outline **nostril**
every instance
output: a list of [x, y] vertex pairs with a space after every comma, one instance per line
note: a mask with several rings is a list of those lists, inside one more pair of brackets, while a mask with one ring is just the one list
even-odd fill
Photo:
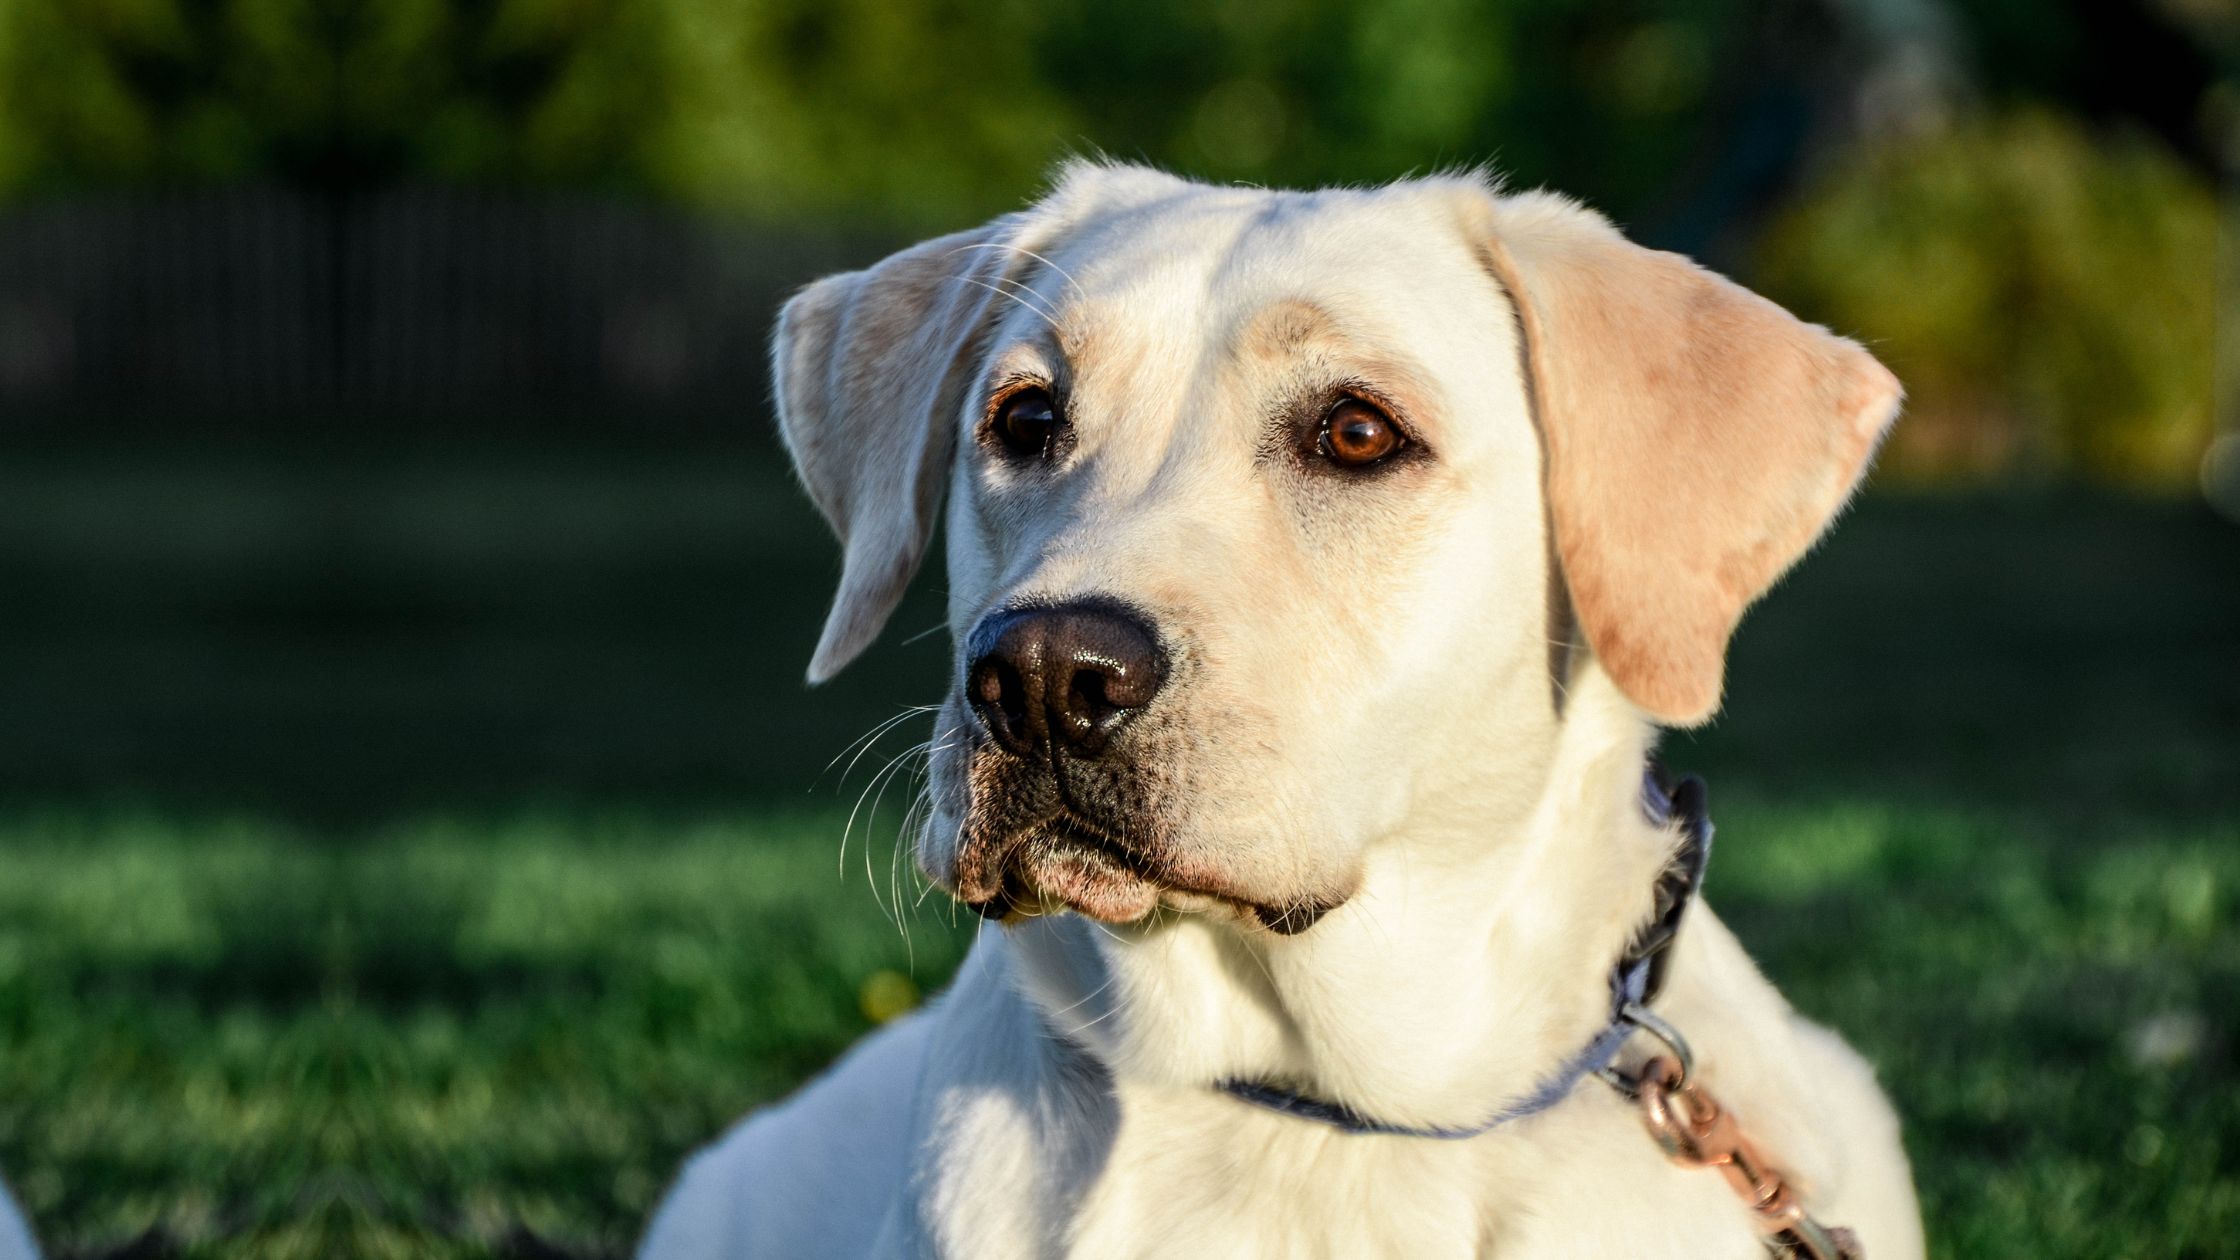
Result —
[[1007, 663], [998, 662], [990, 672], [990, 684], [996, 693], [993, 700], [1008, 725], [1015, 729], [1026, 719], [1026, 689], [1023, 681], [1014, 668]]
[[1115, 659], [1100, 652], [1077, 657], [1059, 692], [1052, 697], [1057, 720], [1074, 751], [1086, 755], [1100, 754], [1107, 740], [1127, 719], [1150, 703], [1160, 688], [1156, 658], [1147, 654], [1135, 660]]
[[975, 671], [975, 694], [979, 702], [990, 705], [1001, 705], [1007, 691], [1016, 689], [1007, 683], [1005, 675], [1011, 672], [999, 662], [983, 661]]
[[1091, 726], [1101, 726], [1114, 714], [1126, 706], [1115, 702], [1111, 695], [1108, 676], [1096, 670], [1081, 670], [1074, 675], [1069, 689], [1068, 711], [1083, 720], [1084, 724]]
[[1163, 679], [1155, 656], [1147, 654], [1135, 663], [1121, 663], [1099, 671], [1096, 694], [1107, 709], [1114, 712], [1143, 708], [1151, 702], [1160, 689]]
[[971, 699], [993, 735], [1000, 741], [1016, 750], [1027, 741], [1026, 687], [1016, 667], [1001, 658], [986, 658], [975, 666], [971, 681]]

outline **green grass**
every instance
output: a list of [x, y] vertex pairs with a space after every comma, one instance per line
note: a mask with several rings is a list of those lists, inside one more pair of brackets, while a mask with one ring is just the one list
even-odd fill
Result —
[[873, 902], [860, 867], [845, 885], [835, 859], [839, 817], [614, 815], [427, 821], [396, 827], [343, 852], [270, 824], [47, 812], [11, 818], [0, 830], [9, 877], [0, 894], [0, 1158], [49, 1245], [60, 1255], [111, 1253], [130, 1244], [197, 1255], [343, 1256], [621, 1253], [680, 1155], [746, 1107], [808, 1074], [866, 1029], [865, 996], [892, 1001], [895, 972], [930, 986], [953, 969], [967, 937], [944, 910], [916, 913], [908, 940]]
[[[57, 1255], [598, 1256], [623, 1254], [679, 1157], [741, 1112], [806, 1076], [871, 1025], [864, 1008], [905, 977], [930, 990], [952, 970], [973, 929], [929, 901], [900, 933], [859, 865], [835, 862], [841, 816], [576, 812], [402, 823], [347, 850], [313, 846], [276, 824], [66, 812], [16, 815], [0, 827], [10, 877], [0, 893], [0, 1160]], [[1775, 803], [1726, 801], [1711, 895], [1800, 1007], [1836, 1025], [1878, 1063], [1904, 1115], [1939, 1255], [2218, 1256], [2240, 1230], [2240, 1083], [2228, 1045], [2240, 999], [2240, 827], [2117, 827], [2087, 837], [2008, 816], [1839, 800]]]

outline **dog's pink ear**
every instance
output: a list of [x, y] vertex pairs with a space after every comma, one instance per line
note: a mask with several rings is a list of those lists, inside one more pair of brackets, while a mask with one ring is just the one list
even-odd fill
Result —
[[1557, 550], [1577, 618], [1596, 657], [1626, 696], [1663, 723], [1688, 727], [1710, 718], [1720, 703], [1726, 645], [1744, 610], [1802, 555], [1846, 500], [1898, 410], [1902, 387], [1868, 352], [1679, 257], [1632, 245], [1599, 216], [1551, 194], [1497, 198], [1487, 247], [1490, 264], [1517, 306], [1546, 461], [1545, 481]]
[[928, 241], [861, 271], [821, 279], [785, 303], [773, 339], [773, 376], [781, 434], [804, 486], [841, 541], [844, 557], [839, 588], [807, 673], [812, 684], [833, 676], [869, 645], [889, 618], [919, 565], [933, 533], [981, 332], [1008, 253], [1000, 243], [1013, 223], [1003, 218], [982, 228]]

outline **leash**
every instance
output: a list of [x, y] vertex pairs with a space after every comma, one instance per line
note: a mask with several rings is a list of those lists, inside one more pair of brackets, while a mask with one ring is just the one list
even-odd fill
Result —
[[[1458, 1141], [1471, 1139], [1556, 1106], [1589, 1076], [1599, 1078], [1641, 1109], [1645, 1127], [1667, 1156], [1681, 1166], [1717, 1169], [1750, 1207], [1770, 1254], [1783, 1260], [1865, 1260], [1850, 1231], [1825, 1226], [1806, 1213], [1795, 1190], [1741, 1132], [1733, 1116], [1693, 1078], [1694, 1056], [1684, 1037], [1650, 1008], [1664, 986], [1673, 946], [1687, 910], [1698, 894], [1708, 865], [1713, 836], [1703, 780], [1691, 775], [1674, 782], [1653, 758], [1644, 769], [1641, 797], [1643, 812], [1658, 828], [1678, 824], [1681, 842], [1656, 880], [1653, 917], [1631, 940], [1610, 973], [1611, 1017], [1595, 1036], [1522, 1097], [1509, 1102], [1481, 1123], [1460, 1127], [1407, 1126], [1375, 1120], [1347, 1106], [1265, 1082], [1228, 1079], [1216, 1085], [1222, 1093], [1267, 1110], [1328, 1125], [1346, 1133]], [[1619, 1051], [1636, 1031], [1648, 1033], [1665, 1047], [1630, 1078], [1612, 1066]]]

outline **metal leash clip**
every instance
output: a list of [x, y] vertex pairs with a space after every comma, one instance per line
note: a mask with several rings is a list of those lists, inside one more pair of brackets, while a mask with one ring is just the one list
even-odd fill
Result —
[[1604, 1068], [1603, 1077], [1639, 1106], [1647, 1132], [1673, 1162], [1684, 1167], [1717, 1169], [1751, 1210], [1771, 1254], [1784, 1260], [1864, 1260], [1864, 1253], [1851, 1231], [1826, 1226], [1808, 1215], [1794, 1189], [1741, 1131], [1734, 1117], [1693, 1078], [1693, 1056], [1684, 1038], [1669, 1024], [1637, 1004], [1628, 1004], [1622, 1013], [1626, 1021], [1664, 1044], [1669, 1051], [1652, 1056], [1634, 1078]]

